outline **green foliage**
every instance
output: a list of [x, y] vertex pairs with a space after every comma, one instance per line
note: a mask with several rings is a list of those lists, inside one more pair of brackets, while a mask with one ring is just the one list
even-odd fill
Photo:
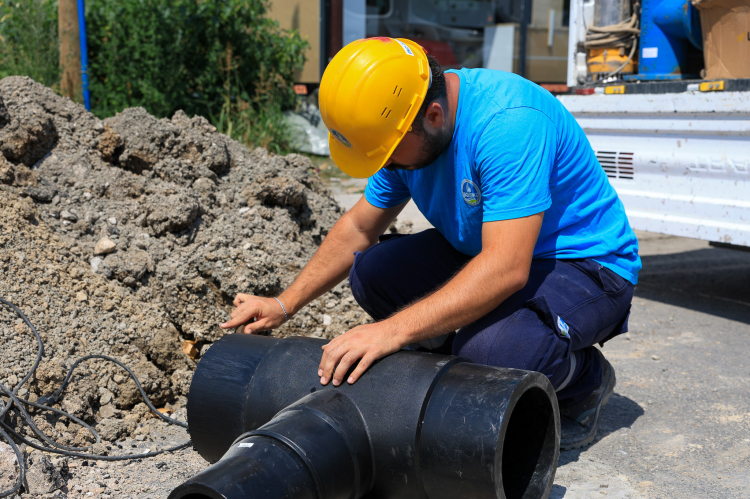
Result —
[[[208, 116], [221, 131], [250, 146], [261, 145], [277, 152], [290, 151], [290, 130], [284, 123], [281, 109], [292, 106], [294, 97], [292, 87], [294, 71], [302, 67], [306, 43], [297, 33], [281, 30], [276, 22], [267, 17], [267, 0], [87, 0], [86, 6], [89, 64], [88, 69], [92, 111], [100, 117], [111, 116], [127, 107], [142, 106], [157, 117], [168, 117], [180, 108], [190, 115]], [[0, 77], [16, 74], [28, 76], [59, 91], [60, 75], [56, 0], [0, 0]]]
[[286, 123], [279, 103], [273, 97], [275, 90], [285, 83], [278, 73], [270, 73], [262, 68], [252, 96], [242, 89], [237, 95], [233, 90], [242, 88], [238, 73], [233, 70], [230, 62], [232, 54], [228, 52], [224, 67], [227, 71], [223, 96], [224, 101], [217, 117], [210, 113], [209, 118], [219, 131], [248, 146], [263, 147], [278, 154], [288, 154], [293, 148], [293, 135], [298, 132]]
[[278, 154], [286, 154], [292, 151], [292, 141], [291, 137], [293, 132], [283, 118], [283, 114], [278, 106], [273, 105], [258, 109], [244, 101], [234, 103], [228, 101], [222, 108], [218, 116], [211, 120], [220, 132], [230, 136], [241, 143], [254, 147], [260, 146]]
[[303, 51], [306, 44], [298, 34], [285, 32], [272, 20], [266, 17], [266, 0], [232, 0], [210, 1], [182, 0], [94, 0], [87, 2], [87, 18], [89, 42], [89, 68], [92, 109], [100, 116], [109, 116], [126, 107], [142, 106], [156, 116], [169, 116], [180, 108], [190, 115], [197, 114], [213, 116], [226, 122], [246, 119], [234, 116], [238, 113], [250, 116], [275, 116], [281, 107], [292, 104], [293, 72], [304, 63]]
[[60, 79], [58, 29], [57, 24], [57, 0], [0, 0], [0, 78], [12, 75], [26, 75], [43, 84], [53, 88], [58, 88]]

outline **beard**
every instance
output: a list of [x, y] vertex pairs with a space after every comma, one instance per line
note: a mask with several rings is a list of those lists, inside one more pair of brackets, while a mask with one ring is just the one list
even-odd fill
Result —
[[435, 162], [440, 155], [447, 149], [452, 139], [453, 131], [446, 128], [441, 128], [434, 134], [430, 134], [424, 131], [418, 135], [423, 139], [418, 160], [413, 165], [404, 165], [392, 163], [384, 168], [390, 171], [405, 170], [418, 170], [426, 167]]

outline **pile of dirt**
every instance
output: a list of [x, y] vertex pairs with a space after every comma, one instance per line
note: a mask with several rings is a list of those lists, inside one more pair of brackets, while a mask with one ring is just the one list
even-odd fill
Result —
[[[170, 119], [156, 119], [141, 108], [131, 108], [103, 122], [78, 105], [25, 77], [10, 77], [0, 81], [0, 295], [23, 309], [41, 332], [46, 348], [44, 361], [30, 385], [19, 394], [31, 401], [56, 389], [73, 360], [88, 354], [112, 355], [133, 368], [155, 405], [175, 409], [183, 406], [192, 374], [201, 352], [225, 333], [217, 325], [227, 319], [237, 292], [273, 297], [290, 284], [342, 212], [315, 174], [309, 159], [301, 155], [275, 156], [262, 149], [251, 150], [221, 134], [203, 118], [177, 113]], [[79, 371], [59, 407], [97, 425], [110, 442], [127, 435], [146, 414], [131, 380], [116, 365], [92, 360]], [[295, 334], [330, 338], [368, 320], [344, 283], [309, 306], [273, 334], [283, 336]], [[14, 387], [31, 366], [37, 347], [25, 325], [4, 308], [0, 313], [0, 383]], [[38, 424], [64, 445], [85, 444], [88, 436], [76, 424], [40, 415]]]

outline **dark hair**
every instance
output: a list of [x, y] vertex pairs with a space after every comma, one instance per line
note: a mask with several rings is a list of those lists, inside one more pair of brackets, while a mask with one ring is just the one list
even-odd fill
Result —
[[444, 73], [438, 61], [432, 55], [427, 55], [432, 76], [432, 81], [424, 100], [412, 124], [412, 128], [414, 132], [420, 135], [424, 133], [424, 129], [423, 122], [425, 113], [428, 106], [433, 102], [440, 100], [447, 101], [447, 96], [446, 81]]

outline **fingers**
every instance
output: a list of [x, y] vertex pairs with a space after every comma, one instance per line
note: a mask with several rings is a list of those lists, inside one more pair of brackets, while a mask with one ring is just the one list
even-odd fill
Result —
[[246, 306], [237, 308], [231, 315], [231, 320], [227, 321], [219, 326], [224, 329], [233, 328], [248, 323], [253, 318], [258, 316], [260, 312], [260, 307], [257, 305]]
[[353, 351], [349, 351], [342, 357], [333, 375], [333, 382], [334, 386], [339, 386], [342, 382], [348, 371], [353, 364], [362, 356], [359, 352]]
[[273, 326], [269, 324], [270, 321], [266, 319], [262, 319], [245, 325], [244, 332], [247, 334], [252, 334], [267, 330], [273, 329]]
[[249, 297], [250, 299], [250, 295], [239, 293], [235, 298], [233, 302], [234, 306], [237, 307], [242, 303], [246, 301]]
[[333, 371], [336, 366], [346, 352], [339, 348], [341, 342], [338, 337], [323, 347], [324, 351], [318, 373], [321, 377], [321, 384], [326, 385], [331, 379]]
[[376, 359], [375, 355], [365, 354], [361, 359], [359, 363], [353, 372], [352, 372], [347, 381], [350, 385], [351, 384], [355, 383], [359, 378], [372, 364]]
[[321, 384], [325, 385], [332, 380], [334, 386], [338, 386], [343, 382], [347, 372], [359, 360], [359, 364], [346, 380], [349, 384], [354, 384], [379, 356], [376, 352], [370, 351], [366, 348], [348, 349], [345, 344], [333, 345], [330, 343], [323, 347], [324, 352], [318, 373], [321, 379]]

